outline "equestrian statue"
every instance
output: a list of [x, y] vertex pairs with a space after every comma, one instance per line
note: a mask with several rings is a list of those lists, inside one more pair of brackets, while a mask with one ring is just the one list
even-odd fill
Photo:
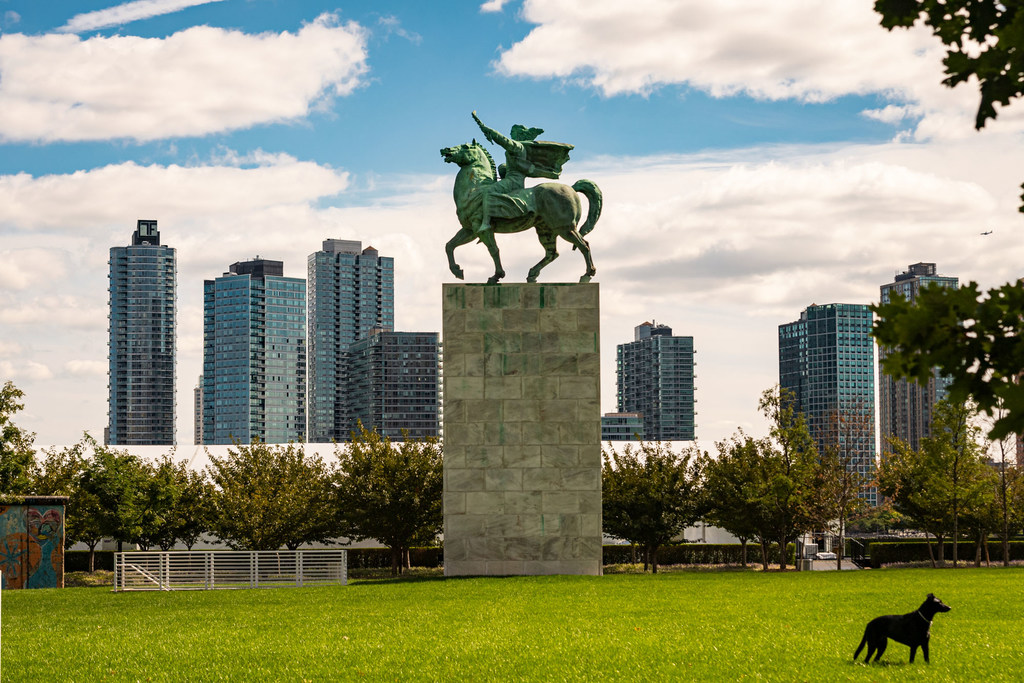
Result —
[[[580, 250], [586, 264], [586, 271], [579, 282], [588, 282], [596, 272], [585, 236], [594, 228], [602, 209], [602, 194], [597, 185], [590, 180], [580, 179], [570, 187], [562, 183], [546, 182], [525, 188], [525, 178], [558, 179], [574, 145], [537, 140], [543, 129], [514, 125], [508, 137], [485, 125], [473, 111], [472, 115], [487, 140], [505, 149], [505, 162], [497, 167], [486, 148], [475, 141], [439, 150], [445, 162], [456, 163], [460, 169], [456, 177], [453, 193], [461, 229], [446, 245], [450, 271], [460, 280], [464, 277], [463, 269], [454, 261], [454, 249], [477, 239], [487, 247], [495, 266], [495, 272], [488, 280], [489, 285], [496, 283], [505, 275], [494, 233], [514, 233], [536, 228], [538, 238], [545, 251], [544, 257], [529, 270], [527, 282], [536, 282], [539, 272], [557, 257], [556, 241], [559, 236]], [[583, 211], [577, 191], [588, 199], [588, 212], [583, 226], [576, 230]]]

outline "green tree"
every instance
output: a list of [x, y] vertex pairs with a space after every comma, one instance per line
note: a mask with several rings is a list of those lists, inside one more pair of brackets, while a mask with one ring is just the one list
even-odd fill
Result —
[[713, 459], [706, 456], [701, 468], [703, 475], [703, 490], [705, 505], [704, 520], [709, 524], [723, 529], [739, 539], [741, 544], [742, 564], [747, 564], [747, 542], [756, 538], [760, 544], [762, 567], [768, 570], [768, 538], [760, 534], [760, 520], [763, 515], [760, 492], [766, 487], [762, 478], [761, 455], [758, 442], [740, 432], [730, 440], [716, 443], [717, 457]]
[[25, 408], [21, 400], [25, 394], [10, 381], [6, 381], [0, 391], [0, 493], [19, 494], [32, 493], [32, 484], [35, 468], [35, 452], [33, 445], [35, 435], [17, 426], [12, 420], [13, 414]]
[[139, 529], [135, 540], [142, 550], [148, 550], [155, 545], [166, 551], [172, 549], [177, 540], [177, 532], [176, 513], [181, 495], [181, 490], [177, 475], [177, 466], [170, 455], [165, 454], [154, 464], [143, 463], [140, 480], [139, 499]]
[[821, 498], [815, 486], [819, 479], [817, 450], [802, 414], [797, 412], [791, 391], [776, 387], [763, 392], [758, 407], [769, 421], [770, 427], [769, 436], [761, 440], [759, 449], [767, 485], [760, 491], [759, 500], [762, 506], [761, 535], [777, 540], [780, 554], [780, 569], [785, 570], [787, 545], [822, 521]]
[[333, 532], [331, 511], [327, 495], [328, 480], [326, 467], [319, 456], [307, 456], [299, 444], [275, 445], [255, 441], [247, 445], [234, 445], [223, 458], [210, 455], [209, 476], [215, 488], [213, 499], [213, 529], [216, 535], [233, 549], [258, 550], [274, 550], [284, 545], [294, 550], [303, 543], [328, 542]]
[[636, 450], [628, 443], [620, 453], [610, 449], [603, 450], [602, 487], [603, 526], [606, 533], [638, 545], [642, 548], [645, 572], [649, 563], [654, 574], [658, 569], [657, 553], [660, 546], [669, 542], [698, 520], [703, 514], [699, 465], [702, 459], [696, 451], [673, 452], [669, 445], [658, 442], [641, 442]]
[[953, 556], [954, 568], [958, 562], [958, 541], [961, 536], [961, 516], [972, 516], [979, 520], [982, 515], [981, 511], [989, 502], [985, 496], [991, 492], [989, 476], [992, 472], [985, 461], [980, 428], [976, 423], [978, 412], [975, 406], [968, 402], [939, 401], [934, 407], [932, 421], [932, 436], [925, 438], [923, 448], [935, 450], [934, 462], [940, 467], [938, 473], [948, 485], [949, 498], [953, 524]]
[[982, 410], [994, 417], [988, 437], [995, 440], [1024, 432], [1024, 384], [1019, 380], [1024, 364], [1024, 335], [1020, 334], [1024, 317], [1024, 283], [1007, 284], [981, 295], [977, 283], [972, 282], [958, 289], [923, 287], [914, 303], [895, 295], [889, 303], [871, 306], [878, 318], [873, 333], [879, 344], [890, 349], [881, 366], [885, 373], [925, 384], [936, 368], [951, 379], [949, 394], [951, 400], [961, 402], [971, 399]]
[[948, 47], [944, 63], [946, 76], [942, 83], [951, 88], [976, 78], [979, 86], [980, 100], [974, 127], [979, 130], [985, 126], [988, 120], [997, 118], [996, 103], [1004, 107], [1024, 92], [1024, 15], [1019, 0], [876, 0], [874, 7], [882, 16], [882, 25], [889, 30], [899, 27], [908, 28], [921, 20]]
[[901, 441], [893, 441], [893, 452], [882, 464], [878, 478], [880, 492], [892, 498], [895, 509], [908, 517], [913, 525], [935, 537], [938, 544], [938, 556], [932, 555], [933, 565], [944, 564], [943, 540], [951, 535], [954, 567], [958, 562], [958, 542], [961, 536], [961, 524], [972, 516], [980, 517], [982, 508], [989, 503], [991, 470], [985, 462], [980, 441], [980, 428], [973, 423], [977, 413], [973, 405], [940, 400], [934, 407], [931, 436], [922, 439], [920, 451], [914, 451]]
[[[907, 443], [899, 439], [890, 441], [890, 454], [880, 462], [877, 478], [879, 492], [891, 501], [892, 509], [903, 517], [909, 526], [925, 532], [930, 556], [933, 567], [943, 562], [944, 542], [952, 527], [949, 508], [944, 505], [947, 501], [944, 483], [935, 476], [934, 469], [928, 458], [935, 453], [934, 449], [912, 450]], [[933, 548], [931, 537], [938, 543], [938, 558]]]
[[838, 538], [837, 569], [841, 569], [847, 523], [869, 505], [863, 496], [868, 477], [858, 469], [864, 453], [873, 452], [874, 430], [874, 413], [863, 408], [842, 412], [836, 411], [829, 418], [825, 447], [819, 451], [816, 491], [820, 502], [818, 508], [822, 514], [819, 521], [822, 527], [832, 526]]
[[103, 515], [98, 496], [82, 487], [82, 479], [89, 465], [88, 455], [92, 444], [87, 435], [79, 443], [61, 448], [45, 450], [36, 481], [36, 490], [39, 495], [59, 495], [68, 497], [65, 512], [65, 547], [69, 548], [80, 541], [89, 548], [89, 572], [95, 571], [95, 549], [104, 537], [101, 521]]
[[442, 451], [436, 439], [411, 439], [404, 433], [402, 443], [395, 444], [388, 438], [359, 425], [358, 431], [353, 433], [350, 444], [336, 444], [335, 452], [338, 462], [335, 479], [335, 494], [336, 508], [346, 534], [351, 540], [376, 539], [391, 550], [391, 568], [393, 576], [399, 574], [408, 566], [408, 550], [415, 543], [433, 543], [443, 527], [443, 480]]
[[88, 433], [82, 441], [93, 452], [80, 477], [80, 494], [84, 494], [85, 500], [94, 511], [95, 529], [101, 538], [113, 538], [119, 544], [140, 542], [147, 513], [147, 507], [143, 492], [147, 477], [147, 466], [140, 458], [126, 451], [114, 449], [98, 444]]
[[201, 536], [212, 530], [213, 519], [212, 510], [214, 495], [214, 489], [204, 471], [193, 470], [184, 462], [179, 462], [175, 468], [174, 474], [179, 491], [179, 495], [176, 506], [172, 511], [172, 518], [176, 536], [190, 551]]
[[994, 496], [998, 519], [997, 526], [1001, 542], [1003, 566], [1009, 566], [1009, 541], [1011, 536], [1012, 520], [1014, 516], [1013, 503], [1013, 482], [1015, 475], [1019, 473], [1019, 468], [1013, 467], [1012, 454], [1018, 437], [1008, 436], [998, 439], [989, 441], [989, 451], [992, 461], [997, 469], [994, 483], [995, 487]]
[[848, 530], [863, 533], [889, 533], [895, 530], [901, 530], [907, 528], [904, 516], [893, 508], [890, 501], [886, 501], [876, 506], [865, 510], [850, 520]]
[[62, 448], [43, 449], [43, 458], [39, 464], [33, 487], [36, 494], [46, 496], [66, 496], [68, 500], [65, 506], [65, 547], [70, 547], [80, 540], [77, 531], [78, 523], [81, 517], [78, 507], [80, 500], [80, 479], [86, 465], [86, 443], [80, 443]]
[[1024, 529], [1024, 463], [1018, 461], [1016, 467], [1007, 470], [1008, 492], [1009, 528], [1015, 533], [1021, 533]]

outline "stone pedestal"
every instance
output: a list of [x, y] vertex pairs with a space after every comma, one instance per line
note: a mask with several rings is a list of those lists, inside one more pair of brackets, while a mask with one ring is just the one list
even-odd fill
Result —
[[445, 575], [602, 574], [600, 414], [599, 285], [587, 284], [443, 284], [444, 432], [444, 534]]

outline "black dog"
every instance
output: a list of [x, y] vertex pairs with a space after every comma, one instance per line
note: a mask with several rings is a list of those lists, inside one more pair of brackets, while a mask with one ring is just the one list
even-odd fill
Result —
[[917, 649], [921, 648], [925, 661], [929, 662], [929, 645], [931, 621], [936, 613], [947, 612], [952, 609], [932, 594], [928, 594], [927, 598], [917, 611], [902, 615], [890, 615], [877, 617], [867, 624], [863, 637], [854, 655], [855, 661], [867, 643], [868, 649], [865, 663], [870, 662], [873, 654], [878, 650], [874, 661], [878, 661], [886, 649], [889, 638], [910, 647], [910, 662], [913, 663]]

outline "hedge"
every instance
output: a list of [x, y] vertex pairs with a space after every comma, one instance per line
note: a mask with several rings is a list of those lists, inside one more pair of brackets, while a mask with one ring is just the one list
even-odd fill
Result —
[[[64, 556], [64, 568], [65, 572], [85, 572], [89, 571], [89, 551], [65, 551]], [[94, 565], [96, 570], [114, 571], [114, 551], [102, 551], [98, 550], [95, 552]]]
[[[391, 567], [391, 550], [387, 548], [348, 548], [348, 569], [378, 569]], [[443, 548], [438, 546], [431, 547], [418, 547], [410, 548], [410, 566], [434, 568], [443, 566]]]
[[[657, 554], [658, 565], [700, 565], [739, 564], [742, 560], [742, 546], [738, 544], [685, 543], [661, 546]], [[604, 545], [603, 550], [603, 564], [608, 565], [633, 563], [633, 551], [631, 545]], [[761, 552], [759, 544], [751, 542], [747, 544], [747, 562], [756, 564], [761, 562]], [[779, 559], [778, 545], [773, 543], [768, 548], [769, 563], [778, 565]], [[795, 544], [787, 544], [787, 563], [793, 564], [795, 556]], [[636, 547], [636, 560], [642, 562], [642, 550]]]
[[[874, 542], [870, 544], [868, 551], [872, 567], [879, 568], [887, 564], [904, 563], [931, 562], [928, 544], [923, 538], [919, 540], [894, 542]], [[974, 541], [960, 541], [957, 548], [959, 559], [974, 562], [976, 548]], [[988, 539], [988, 554], [992, 562], [1002, 562], [1002, 542], [997, 539]], [[1009, 541], [1009, 560], [1024, 560], [1024, 541]], [[943, 544], [943, 556], [945, 561], [950, 562], [953, 556], [953, 543], [948, 541]], [[932, 551], [938, 556], [937, 542], [932, 542]]]

